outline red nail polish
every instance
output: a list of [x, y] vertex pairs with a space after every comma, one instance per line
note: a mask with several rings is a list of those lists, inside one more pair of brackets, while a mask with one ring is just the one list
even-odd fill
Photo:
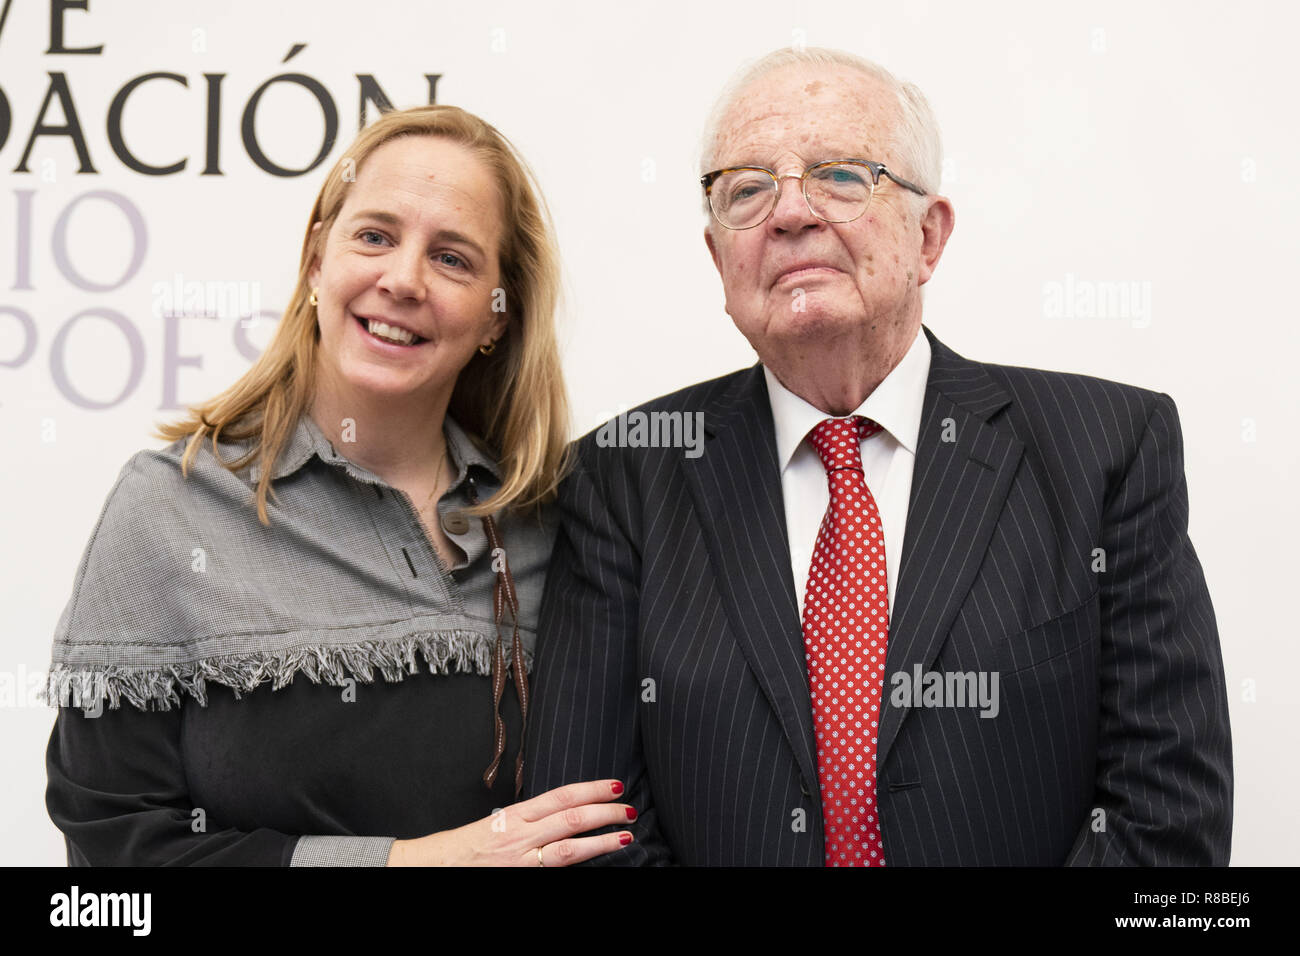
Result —
[[624, 790], [623, 784], [618, 781], [614, 781], [611, 786], [612, 791], [614, 795], [620, 795]]
[[626, 810], [627, 819], [630, 821], [633, 821], [637, 819], [637, 811], [632, 807], [627, 807]]
[[619, 839], [619, 841], [622, 846], [626, 846], [632, 842], [633, 838], [632, 834], [628, 833], [621, 833]]

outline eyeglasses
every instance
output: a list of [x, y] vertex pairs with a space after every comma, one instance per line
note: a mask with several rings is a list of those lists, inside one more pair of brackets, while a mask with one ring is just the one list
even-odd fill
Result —
[[700, 179], [714, 217], [725, 228], [736, 230], [752, 228], [767, 220], [775, 208], [779, 198], [781, 179], [800, 179], [803, 194], [812, 214], [823, 221], [837, 223], [853, 221], [864, 214], [873, 196], [882, 174], [898, 185], [923, 196], [928, 194], [917, 186], [893, 174], [882, 164], [866, 160], [846, 159], [821, 162], [811, 165], [799, 177], [792, 174], [780, 176], [766, 167], [744, 166], [724, 168], [707, 173]]

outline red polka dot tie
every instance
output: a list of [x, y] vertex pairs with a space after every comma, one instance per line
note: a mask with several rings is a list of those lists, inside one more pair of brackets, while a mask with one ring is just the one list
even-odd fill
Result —
[[876, 742], [881, 708], [889, 619], [884, 532], [877, 506], [865, 480], [858, 441], [879, 433], [881, 425], [860, 416], [822, 421], [807, 437], [828, 472], [830, 502], [820, 526], [808, 577], [803, 616], [803, 631], [816, 738], [819, 781], [824, 815], [826, 865], [885, 865], [876, 794]]

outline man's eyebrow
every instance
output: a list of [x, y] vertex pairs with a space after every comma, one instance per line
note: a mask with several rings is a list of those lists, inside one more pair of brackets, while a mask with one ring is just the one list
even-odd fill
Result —
[[[850, 150], [839, 151], [833, 150], [821, 150], [817, 157], [808, 159], [806, 165], [843, 159], [862, 160], [870, 157], [878, 150], [857, 148]], [[720, 161], [717, 168], [760, 167], [767, 169], [775, 169], [772, 158], [757, 158], [757, 153], [750, 152], [738, 154], [744, 158], [737, 161], [725, 162]]]
[[[434, 237], [435, 241], [460, 243], [469, 247], [478, 254], [486, 257], [486, 253], [480, 244], [470, 237], [456, 230], [444, 229], [438, 231]], [[360, 210], [350, 216], [351, 220], [371, 220], [397, 226], [400, 222], [396, 215], [382, 210]]]
[[726, 161], [718, 160], [718, 168], [729, 168], [751, 166], [757, 166], [768, 167], [768, 162], [763, 160], [756, 159], [757, 154], [752, 152], [737, 154], [740, 158], [734, 161]]

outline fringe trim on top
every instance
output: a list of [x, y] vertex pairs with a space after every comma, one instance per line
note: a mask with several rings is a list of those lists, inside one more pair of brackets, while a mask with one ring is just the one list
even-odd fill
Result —
[[[118, 709], [123, 698], [141, 710], [169, 710], [182, 702], [178, 690], [190, 694], [201, 706], [207, 706], [207, 682], [230, 686], [237, 698], [270, 680], [275, 691], [289, 684], [299, 672], [315, 683], [343, 686], [349, 676], [365, 684], [373, 683], [376, 668], [387, 682], [402, 681], [407, 673], [417, 673], [416, 649], [420, 651], [432, 674], [473, 673], [490, 677], [494, 639], [473, 631], [415, 633], [401, 638], [362, 642], [341, 646], [310, 645], [279, 652], [260, 652], [147, 668], [117, 665], [70, 665], [62, 662], [51, 667], [42, 696], [47, 704], [99, 710], [101, 701], [108, 699], [110, 709]], [[525, 650], [525, 670], [532, 671], [533, 654]], [[505, 650], [507, 673], [510, 665], [510, 652]]]

